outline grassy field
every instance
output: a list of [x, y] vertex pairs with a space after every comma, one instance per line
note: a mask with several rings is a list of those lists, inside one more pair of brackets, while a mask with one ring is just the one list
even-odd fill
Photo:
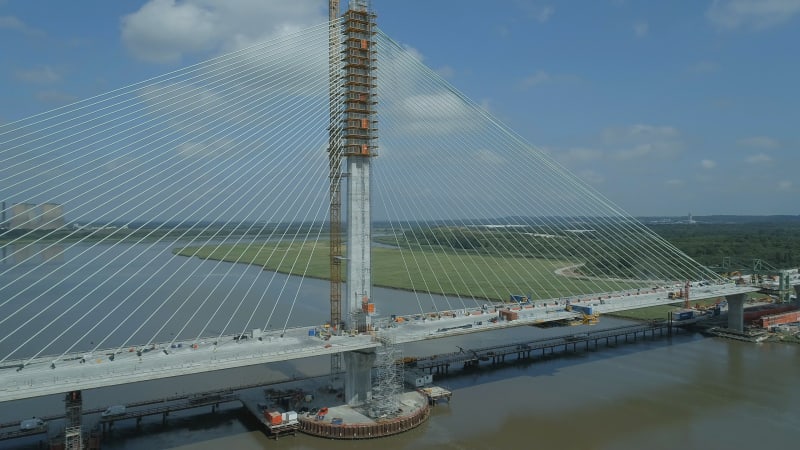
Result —
[[[483, 256], [453, 252], [435, 252], [424, 250], [401, 250], [390, 248], [373, 248], [373, 284], [377, 286], [442, 294], [448, 294], [496, 300], [507, 300], [510, 294], [528, 295], [533, 293], [533, 298], [555, 298], [573, 293], [598, 293], [598, 282], [576, 279], [554, 274], [555, 269], [571, 265], [577, 262], [517, 257]], [[245, 245], [215, 245], [179, 248], [173, 251], [180, 255], [256, 265], [268, 270], [325, 279], [329, 278], [327, 242], [279, 243], [270, 242]], [[632, 288], [633, 284], [617, 283], [602, 285], [603, 290]]]

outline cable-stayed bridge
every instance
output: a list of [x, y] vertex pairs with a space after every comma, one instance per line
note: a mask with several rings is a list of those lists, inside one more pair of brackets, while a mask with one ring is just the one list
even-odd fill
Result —
[[[360, 16], [352, 15], [0, 127], [4, 243], [0, 279], [0, 401], [320, 355], [356, 354], [382, 345], [374, 338], [403, 343], [574, 317], [565, 302], [602, 313], [676, 302], [668, 296], [691, 280], [691, 300], [740, 294], [757, 289], [728, 283], [650, 231], [557, 162], [548, 153], [527, 143]], [[348, 266], [347, 288], [330, 313], [323, 308], [341, 287], [320, 291], [318, 278], [328, 278], [334, 265]], [[493, 321], [510, 293], [530, 298], [513, 321]], [[336, 194], [349, 199], [341, 204], [348, 234], [342, 243], [333, 206]], [[373, 285], [406, 290], [388, 302]], [[314, 327], [331, 333], [330, 340], [308, 335]]]

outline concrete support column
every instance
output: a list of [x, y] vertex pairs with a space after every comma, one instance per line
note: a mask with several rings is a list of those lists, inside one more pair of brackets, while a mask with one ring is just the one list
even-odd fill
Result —
[[744, 305], [746, 298], [746, 294], [733, 294], [725, 297], [728, 304], [728, 329], [734, 330], [740, 332], [744, 332]]
[[371, 377], [371, 371], [376, 359], [376, 355], [374, 349], [345, 352], [344, 357], [346, 371], [345, 378], [345, 387], [344, 392], [346, 405], [355, 406], [361, 405], [371, 400], [371, 390], [372, 386]]

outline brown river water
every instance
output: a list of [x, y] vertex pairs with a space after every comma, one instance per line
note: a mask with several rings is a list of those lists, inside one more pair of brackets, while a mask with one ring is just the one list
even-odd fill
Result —
[[[172, 414], [166, 427], [158, 417], [146, 419], [138, 432], [131, 424], [120, 423], [102, 448], [113, 449], [354, 449], [502, 449], [506, 448], [603, 449], [727, 449], [797, 448], [800, 440], [800, 346], [784, 344], [751, 344], [692, 335], [680, 335], [669, 340], [664, 338], [571, 355], [459, 374], [438, 381], [455, 392], [450, 404], [436, 405], [429, 421], [418, 428], [397, 436], [378, 440], [346, 442], [324, 440], [302, 435], [271, 441], [248, 420], [248, 414], [233, 404], [214, 415], [204, 410]], [[223, 379], [238, 384], [276, 376], [278, 372], [297, 374], [311, 373], [324, 369], [325, 360], [308, 360], [295, 365], [254, 368], [85, 392], [87, 406], [120, 399], [162, 395], [194, 388], [212, 388]], [[16, 402], [15, 415], [27, 409], [58, 408], [58, 397]], [[547, 331], [524, 327], [479, 342], [514, 339]], [[36, 439], [0, 442], [0, 448], [38, 448]], [[428, 346], [444, 350], [455, 343], [442, 340]], [[7, 417], [10, 403], [1, 410]]]

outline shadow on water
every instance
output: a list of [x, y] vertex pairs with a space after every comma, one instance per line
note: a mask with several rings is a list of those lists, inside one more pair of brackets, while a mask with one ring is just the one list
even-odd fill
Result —
[[517, 359], [515, 355], [509, 355], [506, 361], [496, 364], [482, 361], [479, 365], [462, 368], [457, 364], [451, 366], [449, 374], [434, 374], [435, 384], [455, 389], [500, 381], [523, 374], [529, 378], [557, 376], [563, 369], [599, 361], [611, 361], [617, 358], [627, 357], [659, 348], [690, 344], [705, 338], [698, 333], [689, 331], [676, 334], [672, 336], [637, 338], [635, 342], [631, 337], [626, 344], [623, 337], [618, 344], [610, 343], [607, 347], [604, 340], [596, 348], [590, 343], [588, 351], [583, 344], [577, 345], [577, 351], [558, 349], [552, 354], [547, 349], [544, 355], [533, 350], [530, 358]]

